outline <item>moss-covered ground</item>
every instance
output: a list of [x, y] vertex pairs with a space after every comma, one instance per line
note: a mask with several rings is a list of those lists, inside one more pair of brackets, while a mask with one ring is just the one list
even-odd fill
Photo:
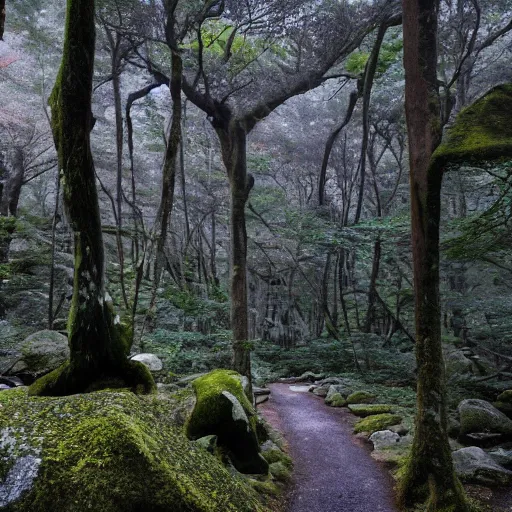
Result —
[[265, 510], [249, 483], [229, 473], [218, 460], [187, 440], [181, 428], [175, 425], [172, 419], [173, 402], [154, 396], [137, 396], [129, 392], [104, 391], [58, 398], [29, 398], [24, 388], [0, 393], [0, 424], [2, 428], [0, 459], [0, 475], [7, 475], [14, 460], [24, 455], [32, 455], [42, 460], [35, 483], [19, 502], [6, 508], [10, 512], [47, 512], [54, 509], [63, 512], [138, 512], [142, 511], [261, 512]]

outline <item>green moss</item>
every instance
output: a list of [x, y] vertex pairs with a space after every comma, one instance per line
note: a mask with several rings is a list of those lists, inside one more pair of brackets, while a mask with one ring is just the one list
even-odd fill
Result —
[[432, 166], [453, 164], [467, 162], [486, 161], [512, 157], [512, 124], [510, 120], [512, 116], [512, 84], [496, 86], [471, 105], [460, 112], [457, 117], [453, 126], [449, 129], [445, 138], [432, 157]]
[[342, 407], [346, 405], [347, 404], [347, 400], [339, 393], [335, 393], [328, 399], [330, 400], [325, 400], [326, 404], [332, 407]]
[[[219, 446], [227, 449], [235, 467], [243, 473], [265, 473], [269, 470], [267, 462], [261, 457], [256, 433], [257, 425], [257, 418], [256, 413], [251, 403], [245, 394], [241, 382], [242, 377], [238, 373], [228, 370], [216, 370], [195, 380], [192, 384], [197, 398], [197, 402], [186, 426], [187, 435], [192, 439], [197, 439], [212, 434], [218, 436]], [[232, 396], [241, 405], [233, 404]]]
[[120, 368], [113, 367], [110, 373], [97, 374], [95, 379], [86, 372], [73, 368], [72, 364], [68, 361], [53, 371], [38, 379], [29, 387], [29, 396], [61, 396], [79, 393], [97, 391], [104, 389], [123, 388], [128, 388], [136, 394], [150, 394], [156, 392], [156, 386], [150, 371], [146, 366], [139, 362], [126, 360]]
[[395, 414], [385, 413], [370, 416], [366, 418], [360, 420], [355, 424], [354, 429], [354, 433], [359, 433], [363, 432], [372, 433], [385, 429], [390, 426], [398, 424], [402, 421], [402, 417]]
[[269, 480], [262, 481], [251, 479], [249, 481], [250, 484], [256, 492], [262, 495], [266, 495], [274, 497], [278, 497], [281, 493], [281, 489], [273, 482]]
[[347, 397], [347, 403], [350, 404], [357, 404], [370, 403], [374, 402], [376, 398], [375, 395], [365, 391], [358, 391], [351, 394]]
[[[249, 485], [240, 478], [231, 475], [216, 458], [195, 447], [169, 419], [168, 403], [151, 396], [138, 397], [128, 392], [101, 392], [57, 398], [29, 398], [24, 390], [0, 392], [0, 421], [3, 436], [6, 432], [14, 442], [9, 444], [10, 462], [20, 456], [29, 453], [42, 459], [38, 476], [32, 489], [25, 494], [20, 502], [10, 505], [10, 512], [46, 512], [53, 509], [62, 512], [83, 512], [90, 510], [101, 512], [139, 512], [143, 510], [162, 512], [169, 510], [192, 512], [261, 512], [266, 511]], [[1, 459], [3, 468], [7, 467], [5, 460]]]
[[291, 477], [291, 472], [289, 468], [282, 462], [275, 462], [269, 465], [269, 470], [272, 475], [276, 480], [284, 483], [290, 481]]
[[380, 414], [389, 413], [393, 412], [393, 406], [389, 405], [379, 404], [350, 404], [348, 407], [351, 412], [357, 416], [364, 417]]
[[497, 402], [502, 402], [512, 404], [512, 390], [507, 390], [503, 392], [497, 397]]
[[263, 452], [262, 451], [262, 455], [267, 461], [270, 465], [276, 462], [280, 462], [286, 466], [290, 470], [293, 466], [293, 462], [290, 456], [289, 456], [282, 451], [278, 449], [271, 449]]

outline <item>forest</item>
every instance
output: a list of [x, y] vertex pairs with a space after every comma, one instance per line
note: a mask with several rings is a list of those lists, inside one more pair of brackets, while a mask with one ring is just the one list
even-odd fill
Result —
[[512, 9], [508, 0], [0, 0], [0, 510], [8, 512], [342, 512], [504, 512], [512, 508]]

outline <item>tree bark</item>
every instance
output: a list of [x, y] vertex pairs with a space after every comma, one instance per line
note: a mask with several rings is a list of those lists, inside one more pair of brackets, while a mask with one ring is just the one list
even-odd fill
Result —
[[75, 244], [74, 253], [75, 267], [72, 300], [68, 323], [68, 335], [70, 350], [70, 360], [59, 368], [35, 382], [30, 389], [31, 395], [59, 395], [72, 394], [105, 387], [130, 387], [134, 390], [149, 392], [155, 387], [150, 373], [142, 364], [127, 361], [130, 347], [130, 329], [123, 326], [114, 314], [111, 302], [104, 285], [104, 252], [93, 159], [90, 147], [90, 134], [93, 124], [91, 102], [95, 44], [95, 9], [94, 0], [68, 0], [64, 46], [60, 71], [50, 98], [52, 114], [52, 130], [59, 159], [64, 205], [74, 233]]
[[363, 129], [359, 168], [359, 173], [360, 179], [358, 197], [354, 222], [356, 225], [359, 221], [362, 213], [362, 209], [364, 194], [366, 171], [366, 154], [368, 145], [370, 125], [369, 120], [369, 114], [371, 94], [378, 63], [380, 51], [385, 34], [389, 26], [389, 22], [383, 22], [379, 27], [376, 40], [366, 66], [364, 77], [364, 82], [362, 95], [363, 99], [363, 106], [362, 119]]
[[[165, 249], [167, 241], [167, 235], [170, 223], [174, 199], [177, 160], [181, 139], [182, 108], [181, 89], [182, 74], [183, 66], [181, 56], [176, 52], [172, 52], [172, 71], [170, 83], [170, 90], [173, 103], [172, 115], [173, 115], [168, 137], [163, 169], [161, 198], [154, 231], [159, 231], [156, 246], [156, 251], [154, 263], [154, 274], [151, 299], [149, 309], [150, 313], [154, 311], [156, 304], [157, 291], [161, 277], [162, 270], [165, 266], [166, 261], [165, 254]], [[146, 322], [150, 321], [152, 314], [148, 314], [146, 318]]]
[[24, 177], [25, 170], [23, 152], [21, 147], [15, 147], [9, 154], [9, 169], [3, 165], [0, 171], [3, 171], [0, 177], [2, 180], [0, 183], [0, 263], [7, 263], [9, 256], [10, 246], [16, 226], [15, 218], [17, 214], [18, 204]]
[[365, 321], [364, 332], [369, 333], [371, 332], [375, 321], [375, 314], [376, 292], [377, 292], [376, 285], [380, 267], [381, 249], [381, 244], [380, 235], [379, 235], [374, 245], [374, 251], [372, 269], [368, 294], [368, 307]]
[[250, 349], [248, 341], [247, 292], [247, 238], [245, 214], [245, 206], [254, 183], [254, 177], [247, 173], [246, 150], [246, 143], [247, 131], [244, 122], [236, 119], [228, 119], [221, 123], [214, 121], [214, 125], [220, 140], [223, 160], [227, 170], [230, 183], [230, 200], [231, 254], [231, 323], [233, 331], [233, 369], [246, 377], [251, 381]]
[[442, 171], [430, 166], [431, 155], [441, 140], [441, 126], [437, 76], [437, 23], [440, 0], [403, 0], [404, 62], [406, 77], [406, 113], [409, 142], [413, 265], [414, 271], [417, 376], [417, 409], [415, 434], [410, 456], [399, 486], [399, 502], [406, 507], [427, 501], [426, 510], [430, 512], [445, 510], [456, 512], [467, 512], [469, 508], [461, 486], [454, 472], [447, 432], [445, 371], [442, 353], [439, 284], [439, 239], [440, 199]]

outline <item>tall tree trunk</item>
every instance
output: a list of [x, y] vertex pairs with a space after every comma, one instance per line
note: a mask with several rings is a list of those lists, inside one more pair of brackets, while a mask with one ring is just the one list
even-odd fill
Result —
[[344, 119], [340, 125], [336, 129], [332, 131], [327, 140], [319, 176], [318, 193], [318, 202], [319, 206], [323, 206], [325, 203], [325, 187], [327, 179], [327, 169], [333, 147], [338, 136], [342, 130], [350, 121], [354, 111], [357, 101], [360, 96], [359, 92], [356, 90], [351, 92], [349, 99], [349, 103], [347, 107], [347, 111]]
[[247, 293], [247, 238], [245, 214], [245, 206], [254, 183], [254, 177], [247, 173], [246, 150], [246, 142], [247, 132], [243, 122], [235, 119], [230, 119], [219, 124], [213, 123], [220, 140], [223, 160], [227, 170], [230, 184], [230, 211], [231, 245], [230, 257], [231, 263], [231, 322], [233, 333], [233, 368], [251, 381], [250, 349], [248, 345], [248, 316]]
[[359, 168], [359, 175], [360, 177], [358, 199], [354, 221], [355, 225], [359, 222], [362, 210], [364, 195], [366, 171], [366, 156], [368, 145], [370, 124], [369, 121], [369, 113], [371, 94], [378, 63], [380, 51], [385, 34], [389, 26], [388, 22], [383, 22], [379, 27], [376, 40], [366, 66], [364, 76], [363, 95], [363, 111], [362, 115], [363, 131], [360, 157]]
[[454, 472], [447, 432], [445, 371], [442, 353], [439, 284], [439, 240], [440, 198], [442, 171], [430, 166], [431, 155], [440, 142], [441, 137], [440, 108], [437, 77], [437, 23], [440, 0], [403, 0], [404, 62], [406, 77], [406, 114], [409, 140], [412, 235], [415, 301], [417, 381], [417, 409], [415, 434], [411, 451], [399, 488], [399, 501], [404, 507], [427, 501], [426, 510], [430, 512], [438, 511], [465, 512], [469, 510], [462, 488]]
[[123, 300], [125, 307], [129, 307], [125, 284], [124, 269], [124, 251], [122, 238], [121, 234], [123, 225], [123, 218], [122, 207], [123, 199], [122, 182], [123, 160], [123, 123], [120, 72], [121, 74], [121, 63], [119, 54], [120, 50], [120, 37], [117, 33], [114, 38], [114, 36], [108, 27], [105, 26], [106, 35], [109, 41], [111, 54], [112, 84], [114, 99], [116, 127], [116, 203], [117, 212], [116, 219], [116, 239], [119, 261], [120, 283]]
[[379, 272], [381, 253], [381, 244], [380, 235], [379, 235], [374, 245], [374, 251], [372, 269], [368, 294], [368, 307], [365, 321], [364, 330], [367, 334], [371, 332], [375, 321], [375, 314], [376, 292], [377, 294], [376, 284]]
[[0, 176], [2, 180], [0, 183], [0, 263], [7, 263], [9, 256], [10, 246], [16, 226], [15, 218], [17, 214], [18, 204], [24, 177], [25, 170], [23, 152], [21, 147], [15, 147], [8, 155], [9, 162], [8, 166], [1, 166], [0, 171], [4, 171]]
[[60, 190], [60, 180], [59, 171], [57, 171], [54, 213], [52, 223], [52, 234], [51, 238], [52, 242], [51, 247], [51, 259], [49, 283], [48, 321], [48, 329], [53, 331], [54, 315], [53, 303], [54, 299], [55, 275], [56, 236], [57, 226], [59, 216]]
[[129, 329], [123, 326], [113, 312], [112, 304], [104, 286], [104, 250], [93, 160], [90, 147], [90, 134], [93, 124], [91, 101], [95, 43], [95, 15], [94, 0], [68, 0], [64, 47], [60, 71], [50, 98], [52, 114], [52, 129], [59, 160], [59, 170], [61, 174], [64, 204], [74, 232], [75, 244], [74, 252], [75, 266], [72, 301], [68, 323], [68, 335], [70, 350], [70, 360], [59, 368], [35, 382], [29, 390], [32, 395], [59, 395], [72, 394], [109, 386], [129, 387], [138, 391], [150, 391], [155, 387], [150, 373], [142, 364], [127, 361], [130, 345]]
[[[182, 70], [182, 57], [176, 52], [172, 52], [172, 71], [170, 85], [171, 96], [173, 101], [172, 118], [164, 161], [161, 198], [154, 231], [159, 231], [157, 240], [153, 276], [153, 286], [149, 310], [150, 314], [154, 311], [156, 304], [156, 297], [162, 271], [165, 267], [165, 250], [173, 205], [174, 197], [177, 161], [181, 138], [182, 107], [181, 92]], [[147, 315], [145, 324], [152, 318], [152, 314]]]

